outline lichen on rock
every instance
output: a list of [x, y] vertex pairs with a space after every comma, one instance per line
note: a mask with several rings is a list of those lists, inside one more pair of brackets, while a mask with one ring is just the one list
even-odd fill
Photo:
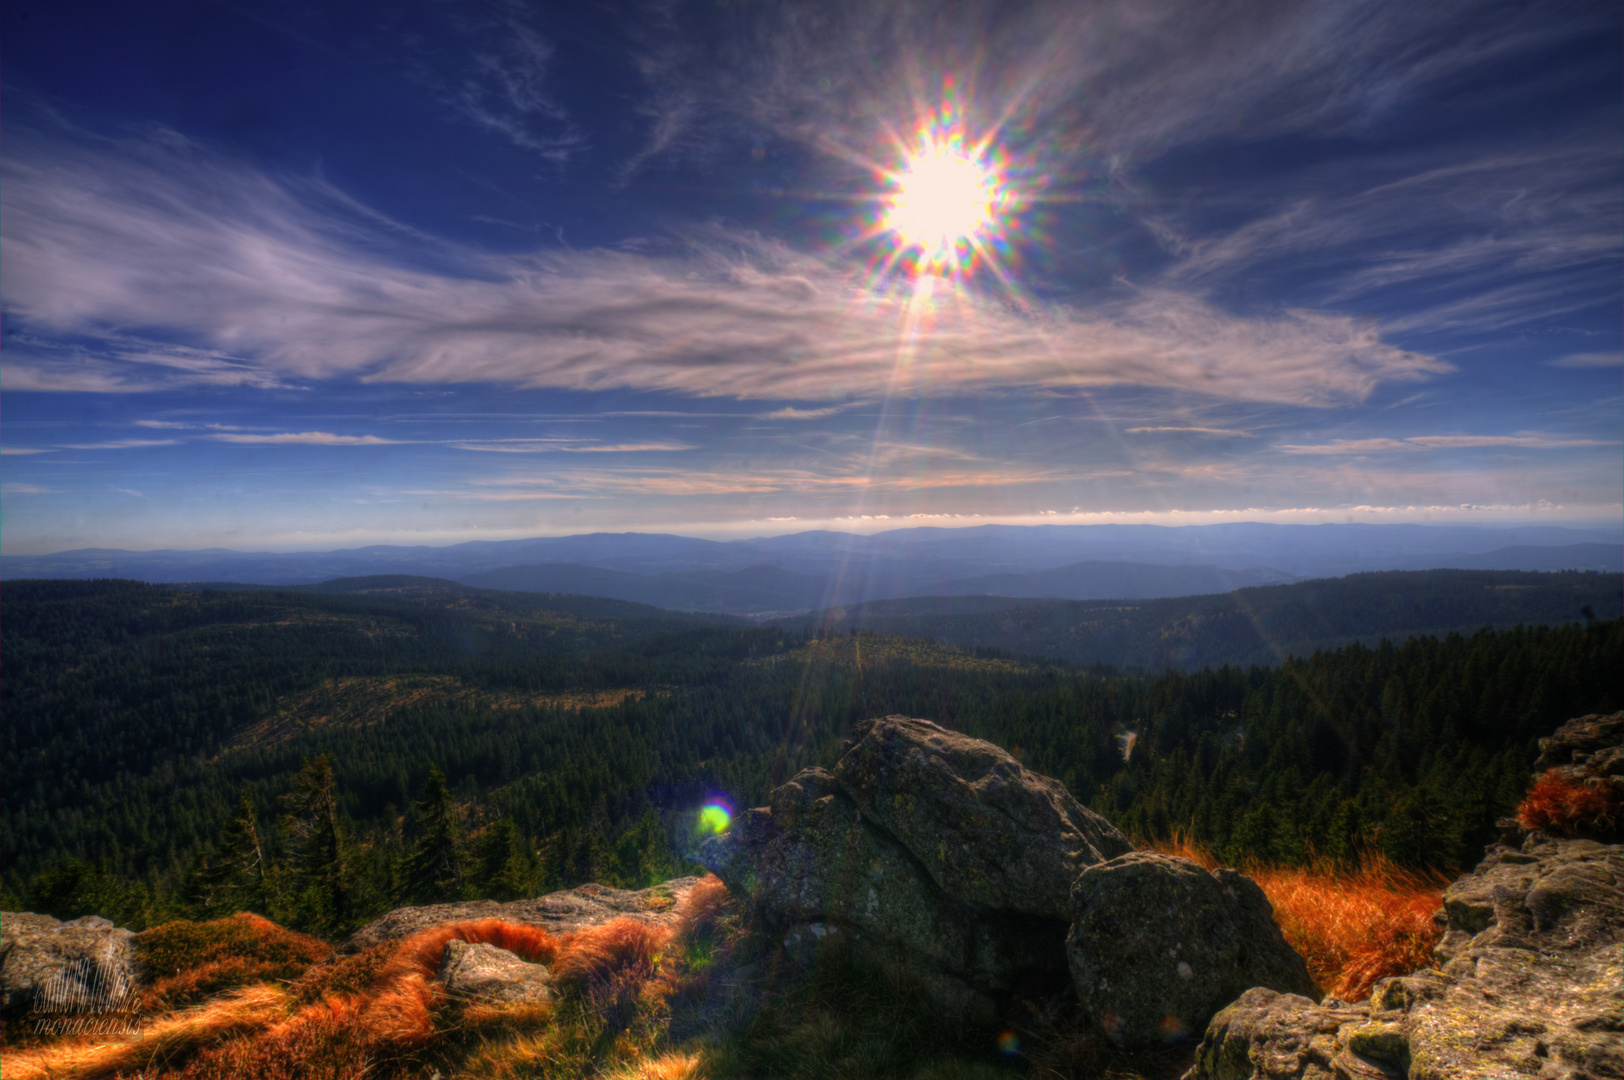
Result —
[[487, 943], [471, 944], [459, 939], [446, 942], [438, 975], [448, 994], [459, 999], [505, 1004], [540, 1004], [550, 1002], [554, 997], [551, 974], [545, 965], [526, 961], [511, 952]]
[[1319, 993], [1302, 958], [1286, 943], [1258, 884], [1229, 868], [1210, 872], [1190, 860], [1149, 852], [1135, 852], [1083, 870], [1074, 887], [1067, 947], [1070, 970], [1081, 1006], [1098, 1019], [1113, 1042], [1126, 1047], [1146, 1047], [1197, 1035], [1216, 1011], [1249, 988], [1258, 986], [1319, 998]]
[[1113, 826], [1078, 803], [1058, 782], [1029, 770], [1000, 748], [922, 720], [894, 716], [859, 724], [832, 770], [807, 769], [771, 792], [769, 805], [745, 812], [728, 832], [705, 842], [699, 857], [799, 954], [813, 953], [830, 942], [850, 942], [871, 959], [902, 966], [952, 1015], [991, 1017], [1011, 994], [1062, 987], [1067, 979], [1064, 942], [1071, 884], [1080, 870], [1133, 847]]
[[95, 915], [64, 921], [42, 914], [0, 912], [0, 1002], [6, 1012], [31, 1009], [53, 1012], [118, 1012], [129, 1007], [140, 980], [133, 944], [135, 934]]

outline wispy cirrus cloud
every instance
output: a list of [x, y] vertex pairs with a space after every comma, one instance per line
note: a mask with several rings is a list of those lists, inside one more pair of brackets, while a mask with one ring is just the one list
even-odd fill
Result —
[[[1289, 309], [1254, 318], [1230, 314], [1189, 292], [1125, 287], [1091, 307], [1061, 304], [1020, 311], [998, 299], [945, 287], [924, 298], [905, 287], [874, 287], [858, 269], [752, 235], [710, 229], [665, 252], [545, 250], [528, 256], [494, 256], [412, 238], [409, 259], [385, 226], [359, 215], [328, 189], [295, 189], [184, 147], [29, 141], [15, 136], [3, 167], [5, 303], [36, 331], [109, 342], [94, 385], [258, 380], [271, 386], [326, 379], [406, 383], [486, 382], [592, 391], [618, 388], [801, 401], [840, 397], [1135, 385], [1178, 388], [1217, 397], [1325, 406], [1362, 399], [1383, 382], [1423, 379], [1452, 369], [1435, 358], [1393, 346], [1351, 316]], [[73, 389], [82, 364], [34, 359], [31, 378]], [[131, 326], [188, 343], [175, 349], [131, 346]]]
[[677, 452], [693, 450], [698, 447], [687, 443], [650, 441], [609, 444], [596, 444], [556, 438], [528, 438], [504, 440], [478, 440], [456, 441], [449, 444], [458, 449], [482, 452], [516, 454], [550, 453], [622, 453], [645, 452]]
[[329, 446], [367, 446], [400, 445], [404, 440], [388, 439], [371, 435], [343, 435], [325, 432], [311, 431], [305, 432], [254, 433], [249, 432], [215, 433], [204, 437], [218, 441], [248, 445], [306, 445]]
[[1547, 362], [1550, 366], [1568, 368], [1598, 368], [1624, 366], [1624, 352], [1590, 352], [1571, 354]]
[[57, 493], [58, 489], [40, 485], [16, 482], [7, 482], [0, 485], [0, 494], [9, 495], [39, 495]]
[[760, 419], [781, 420], [805, 420], [820, 419], [836, 415], [844, 410], [845, 406], [839, 406], [805, 409], [789, 406], [761, 414]]
[[1128, 434], [1140, 434], [1181, 433], [1199, 434], [1223, 437], [1236, 437], [1251, 438], [1255, 435], [1251, 432], [1237, 429], [1195, 426], [1161, 425], [1163, 426], [1138, 426], [1125, 429]]
[[[648, 467], [558, 470], [541, 473], [523, 472], [477, 479], [454, 495], [466, 499], [542, 497], [561, 492], [605, 498], [632, 496], [663, 496], [680, 497], [740, 495], [846, 496], [874, 493], [903, 494], [925, 490], [1002, 488], [1130, 476], [1121, 469], [1080, 469], [1072, 465], [1049, 467], [980, 461], [976, 456], [948, 449], [893, 443], [876, 446], [871, 452], [834, 454], [815, 467], [800, 465], [686, 469]], [[912, 468], [924, 459], [930, 462], [929, 468]]]
[[1412, 6], [1365, 0], [1237, 7], [1152, 0], [1102, 0], [1086, 4], [1014, 5], [996, 0], [961, 0], [946, 11], [936, 4], [876, 4], [862, 0], [806, 5], [749, 5], [716, 19], [706, 6], [661, 2], [636, 15], [637, 61], [650, 88], [641, 106], [651, 121], [646, 143], [627, 167], [634, 170], [661, 158], [691, 158], [714, 152], [742, 134], [764, 132], [812, 146], [869, 152], [934, 104], [950, 75], [974, 125], [1043, 133], [1046, 166], [1067, 177], [1124, 167], [1185, 143], [1236, 133], [1245, 137], [1361, 135], [1424, 93], [1519, 54], [1611, 29], [1606, 12], [1579, 6], [1552, 13], [1482, 6], [1456, 0]]
[[87, 443], [74, 443], [62, 444], [57, 448], [76, 450], [108, 450], [131, 449], [177, 445], [182, 440], [174, 439], [118, 439]]
[[521, 7], [509, 5], [486, 11], [470, 5], [458, 7], [443, 26], [450, 32], [448, 44], [417, 39], [402, 44], [409, 57], [409, 76], [432, 92], [449, 111], [560, 168], [588, 143], [586, 137], [547, 86], [555, 48], [536, 28], [526, 23]]
[[1324, 444], [1282, 444], [1275, 448], [1289, 454], [1323, 456], [1448, 449], [1495, 448], [1550, 449], [1620, 445], [1615, 441], [1535, 435], [1484, 436], [1474, 435], [1434, 435], [1398, 438], [1337, 439]]

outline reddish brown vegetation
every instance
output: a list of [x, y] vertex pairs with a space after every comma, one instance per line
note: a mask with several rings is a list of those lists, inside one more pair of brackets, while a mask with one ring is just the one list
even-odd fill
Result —
[[1604, 781], [1592, 785], [1568, 779], [1553, 768], [1538, 778], [1518, 809], [1517, 820], [1527, 830], [1540, 830], [1571, 838], [1582, 832], [1596, 833], [1617, 831], [1622, 817], [1614, 787]]
[[137, 936], [136, 947], [141, 964], [154, 980], [142, 996], [143, 1011], [159, 1011], [190, 1005], [230, 988], [297, 977], [330, 952], [330, 947], [319, 939], [287, 930], [253, 913], [239, 913], [226, 918], [199, 923], [176, 921], [155, 927]]
[[566, 936], [552, 970], [558, 983], [575, 986], [612, 1031], [623, 1029], [640, 1010], [649, 1015], [662, 1015], [673, 986], [668, 978], [661, 978], [660, 962], [673, 937], [673, 929], [622, 917]]
[[680, 930], [685, 936], [715, 928], [723, 917], [731, 897], [727, 888], [715, 874], [708, 874], [692, 887], [677, 906]]
[[[1264, 889], [1286, 941], [1305, 958], [1312, 978], [1326, 993], [1352, 1002], [1367, 998], [1375, 981], [1388, 976], [1406, 974], [1427, 966], [1440, 933], [1432, 918], [1441, 905], [1442, 877], [1404, 870], [1372, 852], [1355, 868], [1341, 868], [1320, 862], [1306, 867], [1247, 866], [1242, 870]], [[1219, 864], [1210, 852], [1180, 836], [1172, 841], [1154, 846], [1157, 851], [1189, 858], [1212, 870]]]
[[[405, 1075], [422, 1070], [420, 1052], [431, 1051], [455, 1021], [437, 976], [445, 944], [452, 939], [495, 945], [530, 960], [550, 964], [561, 991], [579, 994], [613, 1031], [627, 1025], [635, 1014], [657, 1015], [675, 986], [661, 962], [677, 931], [625, 918], [557, 937], [538, 927], [490, 919], [445, 925], [332, 962], [311, 967], [317, 947], [324, 956], [329, 948], [318, 942], [313, 946], [255, 916], [237, 916], [224, 928], [209, 924], [171, 924], [152, 943], [155, 955], [167, 959], [188, 941], [232, 941], [239, 955], [232, 956], [226, 944], [202, 953], [204, 964], [165, 980], [168, 995], [202, 983], [223, 964], [242, 960], [249, 940], [297, 945], [306, 970], [282, 999], [296, 1007], [273, 1018], [260, 1012], [259, 1024], [218, 1026], [236, 1033], [224, 1040], [200, 1038], [168, 1055], [172, 1076], [193, 1080], [234, 1080]], [[717, 881], [684, 906], [684, 931], [717, 918], [727, 893]], [[546, 1006], [526, 1010], [529, 1020], [545, 1019]], [[139, 1053], [133, 1045], [120, 1061]]]

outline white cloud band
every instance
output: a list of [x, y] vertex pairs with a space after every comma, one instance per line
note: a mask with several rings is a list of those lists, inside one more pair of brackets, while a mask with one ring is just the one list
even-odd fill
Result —
[[15, 139], [3, 174], [5, 302], [36, 333], [103, 342], [94, 363], [55, 361], [41, 348], [9, 361], [7, 387], [97, 390], [230, 382], [264, 385], [335, 378], [414, 383], [487, 382], [589, 391], [630, 388], [694, 395], [808, 401], [881, 395], [960, 394], [1022, 388], [1072, 389], [1127, 384], [1188, 390], [1218, 397], [1324, 406], [1362, 399], [1382, 382], [1419, 379], [1451, 369], [1434, 358], [1396, 348], [1351, 317], [1297, 309], [1251, 318], [1227, 314], [1190, 293], [1125, 289], [1093, 309], [1059, 304], [1034, 313], [961, 289], [939, 288], [927, 298], [906, 286], [876, 287], [856, 270], [752, 236], [712, 231], [671, 252], [548, 251], [526, 256], [489, 256], [395, 230], [321, 183], [280, 184], [181, 146], [46, 143]]

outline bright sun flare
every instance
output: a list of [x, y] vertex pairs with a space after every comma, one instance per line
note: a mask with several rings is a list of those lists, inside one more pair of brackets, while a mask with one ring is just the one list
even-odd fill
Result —
[[918, 249], [925, 262], [947, 262], [961, 246], [973, 240], [992, 225], [997, 211], [998, 185], [994, 172], [952, 142], [941, 143], [926, 141], [892, 178], [896, 190], [888, 197], [884, 224], [906, 246]]

